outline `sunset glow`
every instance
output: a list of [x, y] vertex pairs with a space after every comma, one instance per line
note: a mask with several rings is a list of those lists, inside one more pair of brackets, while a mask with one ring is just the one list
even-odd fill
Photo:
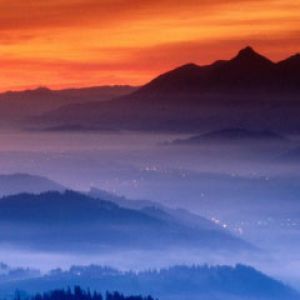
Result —
[[53, 88], [114, 84], [142, 85], [156, 75], [175, 66], [193, 61], [199, 64], [207, 64], [218, 58], [230, 58], [241, 48], [250, 44], [259, 51], [276, 61], [298, 52], [300, 48], [300, 2], [293, 0], [188, 0], [184, 1], [170, 0], [32, 0], [25, 1], [10, 0], [0, 0], [0, 51], [1, 55], [0, 90], [32, 88], [39, 86], [49, 86]]

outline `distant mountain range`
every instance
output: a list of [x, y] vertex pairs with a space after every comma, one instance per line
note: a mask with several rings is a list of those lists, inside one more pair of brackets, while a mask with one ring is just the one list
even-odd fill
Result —
[[30, 125], [33, 128], [59, 130], [67, 130], [73, 128], [80, 130], [113, 130], [176, 131], [201, 132], [211, 130], [242, 127], [251, 130], [266, 130], [278, 132], [299, 132], [300, 128], [298, 117], [300, 113], [300, 101], [299, 97], [300, 87], [300, 55], [298, 54], [278, 63], [274, 63], [256, 52], [251, 48], [247, 47], [239, 52], [233, 59], [226, 61], [219, 61], [207, 66], [200, 66], [193, 64], [188, 64], [161, 75], [129, 95], [123, 96], [108, 102], [101, 103], [93, 101], [77, 105], [68, 105], [42, 115], [38, 118], [32, 119]]
[[[298, 203], [300, 188], [298, 177], [283, 178], [279, 177], [242, 177], [223, 174], [197, 173], [185, 172], [185, 176], [176, 181], [176, 190], [173, 181], [177, 176], [176, 172], [166, 174], [160, 179], [164, 187], [158, 193], [153, 192], [153, 198], [164, 199], [165, 195], [171, 199], [179, 196], [183, 199], [190, 199], [190, 192], [197, 201], [198, 208], [201, 208], [201, 212], [195, 213], [183, 208], [183, 203], [174, 203], [175, 208], [153, 201], [137, 199], [133, 200], [98, 189], [92, 188], [89, 192], [81, 193], [89, 199], [93, 198], [94, 204], [103, 202], [110, 203], [114, 207], [122, 208], [166, 222], [177, 225], [181, 228], [193, 228], [193, 233], [212, 230], [221, 231], [226, 234], [230, 232], [237, 234], [256, 245], [268, 250], [275, 246], [278, 239], [285, 240], [293, 240], [294, 246], [296, 242], [292, 236], [299, 231], [299, 217], [300, 207]], [[16, 201], [16, 206], [21, 212], [25, 212], [22, 205], [26, 205], [26, 201], [32, 200], [28, 209], [38, 202], [42, 217], [48, 201], [52, 198], [56, 199], [57, 211], [68, 211], [67, 207], [72, 201], [72, 192], [69, 196], [61, 194], [66, 188], [46, 178], [22, 174], [0, 176], [1, 195], [15, 195], [7, 198]], [[37, 194], [49, 191], [55, 191], [60, 193], [50, 193], [49, 199], [44, 195], [37, 196], [27, 194]], [[149, 191], [151, 188], [151, 181], [156, 174], [144, 174], [146, 181], [150, 181]], [[29, 226], [31, 222], [26, 222], [31, 218], [27, 215], [28, 219], [25, 223]], [[11, 224], [15, 226], [15, 221], [11, 219]], [[54, 207], [52, 217], [55, 218], [55, 212]], [[28, 193], [25, 195], [16, 195], [20, 193]], [[197, 189], [193, 186], [197, 182]], [[286, 159], [284, 156], [277, 159]], [[69, 218], [73, 219], [71, 212]], [[0, 209], [2, 203], [0, 199]], [[176, 208], [177, 204], [181, 208]], [[291, 162], [295, 162], [294, 158]]]
[[[161, 179], [166, 185], [158, 194], [154, 194], [154, 198], [164, 198], [165, 192], [171, 198], [179, 194], [182, 199], [188, 199], [190, 193], [183, 188], [187, 182], [191, 182], [191, 190], [196, 198], [201, 211], [200, 215], [182, 208], [182, 203], [178, 204], [181, 208], [173, 208], [154, 201], [144, 200], [133, 200], [94, 188], [86, 193], [88, 199], [93, 198], [100, 202], [104, 201], [119, 207], [168, 222], [196, 230], [216, 230], [228, 234], [228, 230], [237, 234], [242, 230], [244, 238], [250, 240], [256, 245], [267, 248], [271, 247], [281, 233], [281, 229], [285, 228], [284, 234], [280, 239], [289, 238], [299, 230], [298, 222], [300, 207], [297, 200], [300, 194], [299, 178], [261, 177], [250, 178], [221, 174], [214, 174], [204, 173], [194, 174], [186, 172], [185, 177], [176, 182], [177, 190], [172, 189], [172, 184], [168, 185], [169, 180], [174, 179], [175, 174], [164, 175]], [[50, 193], [51, 197], [46, 201], [44, 195], [36, 196], [27, 194], [37, 194], [49, 191], [64, 192], [65, 187], [46, 178], [42, 177], [24, 174], [17, 174], [0, 176], [1, 197], [5, 195], [16, 196], [7, 198], [16, 201], [21, 212], [25, 211], [22, 207], [28, 199], [32, 200], [32, 206], [35, 198], [41, 211], [47, 210], [42, 204], [46, 206], [49, 199], [53, 197], [56, 201], [58, 212], [65, 208], [67, 199], [73, 199], [72, 193], [68, 196], [54, 193]], [[155, 174], [148, 174], [146, 180], [151, 182], [151, 177]], [[192, 187], [197, 181], [197, 189]], [[221, 227], [226, 224], [226, 230]], [[285, 159], [284, 156], [277, 159]], [[28, 195], [17, 195], [20, 193]], [[2, 203], [0, 199], [0, 209]], [[183, 186], [181, 191], [181, 182]], [[11, 220], [13, 225], [15, 221]]]
[[201, 216], [200, 216], [182, 208], [171, 208], [157, 202], [152, 201], [148, 200], [135, 200], [129, 199], [125, 197], [119, 196], [96, 188], [92, 188], [89, 192], [88, 195], [94, 198], [112, 202], [122, 207], [141, 211], [142, 212], [154, 217], [164, 218], [166, 220], [175, 220], [180, 224], [194, 228], [198, 228], [201, 230], [205, 229], [210, 230], [221, 230], [222, 227]]
[[26, 119], [58, 108], [65, 105], [83, 103], [91, 101], [99, 102], [111, 100], [113, 98], [122, 96], [131, 93], [137, 89], [135, 87], [127, 86], [98, 86], [100, 87], [79, 88], [75, 89], [53, 90], [43, 87], [32, 90], [28, 90], [15, 92], [11, 91], [0, 94], [0, 126], [7, 127], [15, 126], [20, 127]]
[[281, 141], [285, 140], [285, 136], [269, 131], [254, 131], [241, 128], [228, 128], [222, 130], [214, 131], [203, 134], [198, 135], [194, 135], [188, 138], [184, 139], [177, 139], [170, 143], [172, 144], [183, 145], [190, 145], [201, 144], [209, 142], [223, 143], [230, 142], [228, 143], [237, 142], [260, 142]]
[[[85, 195], [99, 200], [109, 202], [123, 208], [134, 210], [156, 217], [168, 219], [178, 222], [185, 226], [188, 225], [192, 227], [197, 227], [200, 229], [216, 230], [218, 231], [223, 229], [221, 227], [202, 217], [181, 208], [171, 208], [150, 200], [132, 200], [125, 197], [116, 195], [96, 188], [91, 188], [89, 192]], [[0, 175], [0, 197], [7, 196], [15, 196], [20, 197], [17, 195], [22, 194], [22, 196], [31, 194], [36, 195], [47, 192], [63, 192], [69, 189], [45, 177], [26, 174], [12, 174], [10, 175]]]
[[23, 193], [27, 193], [38, 194], [43, 192], [52, 191], [58, 191], [63, 192], [66, 188], [59, 184], [45, 177], [33, 175], [18, 173], [19, 174], [14, 174], [0, 175], [0, 197], [16, 194]]
[[[117, 203], [121, 206], [139, 209], [157, 207], [183, 220], [198, 226], [198, 222], [203, 226], [198, 214], [223, 226], [259, 247], [269, 251], [290, 245], [298, 248], [298, 241], [296, 237], [300, 231], [299, 220], [300, 204], [299, 206], [300, 189], [299, 176], [260, 176], [256, 174], [252, 176], [239, 176], [235, 174], [199, 173], [185, 170], [184, 172], [168, 170], [168, 172], [151, 172], [143, 173], [143, 181], [139, 182], [145, 192], [154, 199], [160, 199], [160, 203], [168, 203], [172, 206], [186, 207], [188, 211], [180, 209], [174, 209], [167, 207], [163, 207], [159, 204], [144, 200], [133, 200], [120, 197], [93, 189], [89, 195]], [[157, 182], [160, 182], [160, 189], [155, 190]], [[293, 166], [297, 167], [294, 159]], [[198, 151], [197, 145], [194, 150]], [[278, 244], [279, 240], [284, 242]]]
[[[35, 249], [40, 249], [58, 251], [90, 251], [110, 251], [126, 249], [143, 250], [176, 248], [202, 250], [213, 249], [216, 253], [230, 251], [253, 251], [255, 248], [207, 220], [203, 219], [203, 226], [196, 226], [183, 221], [168, 213], [157, 208], [137, 210], [121, 207], [114, 203], [89, 197], [83, 194], [69, 191], [62, 193], [50, 192], [37, 195], [22, 194], [0, 198], [0, 242], [20, 246], [29, 246]], [[10, 230], [4, 230], [9, 226]]]
[[150, 294], [161, 300], [187, 299], [194, 300], [198, 299], [213, 300], [296, 300], [300, 299], [299, 294], [294, 290], [288, 286], [250, 267], [242, 265], [236, 265], [235, 267], [225, 266], [176, 266], [155, 271], [131, 272], [132, 271], [123, 272], [107, 267], [103, 267], [93, 265], [85, 267], [75, 266], [65, 271], [59, 269], [50, 271], [48, 274], [37, 276], [35, 272], [31, 273], [32, 278], [15, 279], [5, 280], [6, 277], [0, 278], [0, 295], [2, 298], [11, 299], [16, 289], [25, 296], [39, 292], [44, 292], [59, 288], [66, 288], [78, 285], [102, 292], [117, 290], [126, 294]]

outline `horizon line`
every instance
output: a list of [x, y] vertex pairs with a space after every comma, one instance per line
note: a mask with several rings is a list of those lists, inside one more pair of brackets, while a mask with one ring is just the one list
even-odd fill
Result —
[[289, 55], [282, 59], [277, 61], [275, 61], [255, 50], [255, 48], [249, 45], [247, 45], [236, 52], [237, 54], [232, 57], [228, 59], [214, 59], [211, 63], [207, 64], [199, 64], [192, 62], [187, 62], [168, 69], [156, 75], [149, 80], [140, 85], [138, 85], [127, 83], [121, 83], [103, 84], [99, 83], [91, 84], [78, 84], [55, 85], [57, 84], [52, 85], [38, 84], [39, 85], [18, 86], [0, 90], [0, 94], [24, 92], [37, 91], [35, 90], [43, 89], [55, 92], [70, 90], [89, 89], [96, 88], [123, 87], [127, 87], [138, 88], [143, 86], [151, 81], [155, 78], [165, 73], [176, 69], [186, 65], [192, 64], [199, 67], [211, 65], [221, 60], [225, 61], [229, 61], [236, 57], [240, 52], [244, 50], [249, 49], [271, 61], [273, 64], [277, 64], [286, 60], [292, 57], [300, 55], [300, 51]]

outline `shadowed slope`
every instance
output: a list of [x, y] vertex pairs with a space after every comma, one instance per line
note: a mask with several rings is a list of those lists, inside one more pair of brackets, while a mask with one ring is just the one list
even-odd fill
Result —
[[[179, 221], [171, 215], [165, 212], [161, 213], [137, 210], [121, 207], [111, 202], [96, 199], [77, 193], [68, 191], [64, 193], [50, 192], [38, 195], [23, 194], [7, 197], [0, 199], [0, 241], [7, 243], [36, 248], [69, 250], [73, 248], [79, 251], [83, 248], [87, 251], [99, 248], [116, 250], [125, 249], [157, 249], [177, 247], [201, 249], [216, 249], [216, 251], [226, 251], [230, 249], [241, 250], [254, 250], [251, 246], [211, 223], [211, 226], [193, 227]], [[6, 231], [7, 225], [11, 230]]]

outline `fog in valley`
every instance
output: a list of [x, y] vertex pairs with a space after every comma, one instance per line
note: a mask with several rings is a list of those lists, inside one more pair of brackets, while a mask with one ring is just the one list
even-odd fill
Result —
[[191, 135], [117, 132], [43, 132], [1, 131], [0, 136], [1, 151], [0, 156], [1, 174], [9, 174], [22, 173], [46, 177], [66, 188], [87, 193], [100, 190], [131, 200], [148, 200], [172, 208], [181, 208], [208, 219], [224, 230], [247, 242], [257, 249], [253, 255], [232, 252], [229, 256], [202, 250], [198, 251], [176, 248], [161, 251], [133, 250], [120, 248], [114, 252], [98, 250], [89, 252], [84, 249], [39, 249], [6, 243], [1, 244], [0, 260], [12, 266], [31, 266], [45, 271], [57, 267], [67, 268], [73, 264], [91, 264], [108, 265], [126, 270], [132, 269], [139, 270], [164, 267], [176, 264], [229, 264], [242, 263], [249, 264], [300, 289], [299, 274], [300, 259], [297, 254], [300, 250], [299, 232], [300, 228], [300, 183], [299, 179], [300, 159], [300, 136], [286, 136], [276, 139], [265, 140], [245, 139], [229, 141], [220, 136], [211, 140], [203, 139], [196, 143], [189, 143]]

